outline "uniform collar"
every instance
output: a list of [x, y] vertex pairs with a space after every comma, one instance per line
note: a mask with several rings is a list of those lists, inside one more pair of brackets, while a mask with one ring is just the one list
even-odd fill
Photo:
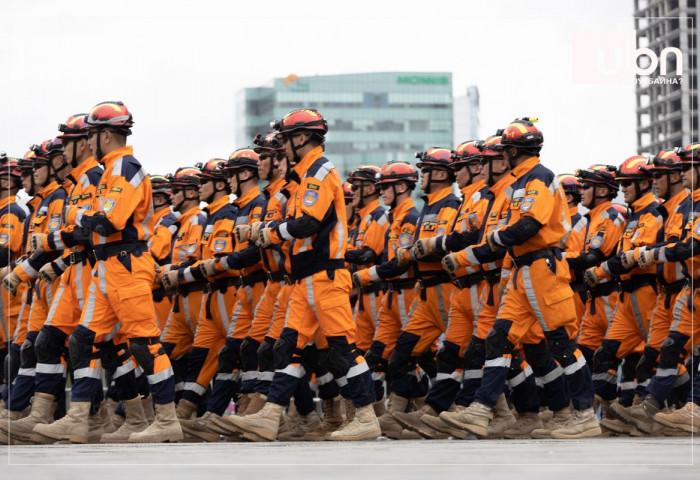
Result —
[[577, 205], [570, 207], [569, 208], [569, 213], [571, 217], [573, 217], [579, 213], [579, 210]]
[[648, 192], [638, 199], [631, 204], [631, 208], [633, 212], [637, 212], [645, 208], [652, 203], [656, 201], [656, 198], [652, 192]]
[[700, 188], [699, 188], [695, 190], [691, 193], [693, 201], [697, 201], [700, 200]]
[[15, 195], [11, 195], [5, 198], [1, 199], [0, 200], [0, 209], [5, 207], [6, 205], [14, 203], [17, 201], [17, 197]]
[[452, 185], [444, 188], [436, 192], [430, 193], [422, 197], [428, 203], [426, 204], [431, 205], [443, 199], [452, 193]]
[[323, 156], [323, 149], [321, 146], [317, 146], [310, 151], [294, 166], [293, 171], [296, 172], [299, 178], [304, 178], [303, 177], [306, 172], [314, 162]]
[[68, 189], [72, 185], [77, 185], [81, 177], [89, 170], [99, 165], [93, 156], [90, 157], [73, 169], [71, 171], [66, 178], [63, 184], [64, 189]]
[[529, 171], [535, 166], [540, 163], [539, 157], [534, 156], [529, 158], [519, 165], [512, 170], [511, 174], [517, 178], [521, 177], [521, 176]]
[[153, 219], [154, 217], [154, 222], [157, 223], [165, 216], [170, 213], [173, 213], [171, 209], [168, 207], [163, 207], [163, 208], [156, 212], [154, 212]]
[[37, 195], [35, 195], [41, 199], [39, 200], [42, 200], [46, 198], [59, 188], [60, 188], [58, 184], [55, 180], [52, 180], [48, 185], [41, 189]]
[[178, 217], [177, 222], [181, 224], [191, 217], [199, 213], [201, 211], [200, 210], [199, 206], [194, 206], [189, 209], [185, 212], [181, 214], [179, 218]]
[[413, 198], [410, 196], [390, 211], [391, 214], [396, 218], [400, 216], [405, 212], [409, 210], [414, 207], [414, 203]]
[[226, 205], [230, 205], [230, 199], [228, 195], [224, 195], [210, 204], [204, 209], [210, 214], [213, 214]]
[[110, 166], [119, 158], [123, 157], [127, 155], [133, 156], [133, 147], [129, 145], [128, 146], [120, 147], [107, 154], [102, 158], [101, 163], [106, 167]]
[[461, 193], [464, 199], [471, 197], [472, 195], [487, 185], [483, 179], [478, 181], [470, 184], [461, 189]]
[[360, 218], [364, 218], [365, 216], [369, 214], [380, 206], [379, 201], [378, 199], [375, 199], [357, 212]]
[[595, 206], [589, 210], [588, 214], [589, 218], [594, 218], [600, 214], [602, 212], [607, 210], [612, 207], [612, 201], [608, 200], [606, 200], [600, 204]]
[[279, 178], [274, 181], [268, 184], [263, 190], [271, 197], [280, 191], [284, 186], [286, 182], [284, 178]]
[[678, 193], [673, 196], [667, 201], [662, 204], [666, 208], [667, 212], [671, 213], [684, 199], [688, 197], [688, 193], [685, 189], [681, 189]]
[[256, 186], [240, 197], [236, 198], [233, 203], [236, 206], [240, 208], [246, 205], [261, 194], [259, 187]]
[[506, 188], [512, 184], [515, 179], [511, 174], [507, 174], [497, 181], [493, 186], [489, 187], [490, 192], [495, 196], [500, 195]]

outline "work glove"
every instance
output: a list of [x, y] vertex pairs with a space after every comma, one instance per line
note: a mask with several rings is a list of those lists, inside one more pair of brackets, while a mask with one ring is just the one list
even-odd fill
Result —
[[656, 251], [657, 253], [659, 249], [648, 249], [641, 252], [638, 257], [637, 263], [640, 268], [646, 268], [650, 266], [654, 263]]
[[436, 252], [436, 245], [437, 237], [432, 237], [430, 238], [417, 240], [412, 249], [413, 250], [413, 254], [416, 259], [421, 259], [426, 257]]
[[635, 266], [636, 262], [635, 257], [635, 250], [626, 250], [621, 255], [621, 261], [622, 267], [626, 269], [630, 269]]
[[497, 252], [504, 249], [503, 248], [503, 247], [499, 245], [496, 241], [495, 236], [496, 231], [490, 231], [486, 236], [486, 240], [488, 245], [492, 252]]
[[179, 282], [178, 279], [178, 269], [172, 269], [164, 269], [161, 278], [161, 284], [166, 290], [170, 290], [176, 288]]
[[44, 252], [44, 240], [47, 235], [40, 233], [35, 233], [31, 235], [29, 242], [30, 248], [30, 255], [38, 253]]
[[17, 288], [21, 282], [21, 279], [17, 273], [13, 271], [9, 274], [3, 278], [2, 283], [3, 287], [13, 295], [16, 295], [17, 291]]
[[399, 247], [395, 247], [394, 251], [397, 264], [398, 267], [403, 267], [411, 261], [410, 254], [410, 249], [406, 248]]
[[588, 269], [587, 269], [585, 273], [584, 274], [584, 279], [587, 284], [591, 287], [595, 287], [599, 281], [600, 279], [597, 274], [596, 271], [596, 267], [592, 267]]
[[352, 282], [353, 286], [357, 287], [361, 287], [364, 286], [362, 282], [359, 272], [354, 272], [352, 275]]
[[50, 262], [41, 267], [38, 273], [37, 278], [47, 284], [51, 283], [61, 274], [57, 270], [57, 268], [53, 262]]
[[199, 269], [202, 275], [206, 277], [210, 277], [215, 275], [224, 271], [221, 267], [221, 263], [218, 258], [211, 258], [202, 261], [199, 265]]
[[250, 240], [251, 229], [251, 225], [236, 225], [234, 228], [234, 232], [237, 243], [244, 243]]
[[5, 267], [0, 268], [0, 278], [3, 278], [10, 273], [10, 268], [9, 266], [5, 266]]
[[264, 225], [264, 223], [262, 222], [254, 222], [251, 226], [251, 230], [249, 238], [250, 242], [257, 244], [258, 241], [260, 237], [260, 233], [261, 229]]
[[265, 227], [265, 228], [260, 229], [259, 237], [258, 242], [260, 247], [267, 248], [273, 245], [272, 239], [271, 238], [272, 228]]
[[449, 254], [442, 258], [442, 265], [445, 271], [452, 277], [456, 271], [460, 268], [460, 265], [455, 254]]

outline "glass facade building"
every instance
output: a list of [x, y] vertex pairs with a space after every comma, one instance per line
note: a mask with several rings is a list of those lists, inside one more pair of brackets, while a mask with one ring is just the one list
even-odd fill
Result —
[[432, 147], [453, 148], [453, 89], [451, 72], [389, 72], [305, 77], [290, 76], [273, 80], [271, 85], [244, 89], [236, 94], [236, 141], [238, 146], [249, 146], [256, 133], [269, 132], [269, 122], [296, 108], [317, 108], [329, 122], [325, 153], [343, 175], [361, 164], [382, 165], [390, 160], [415, 161], [415, 152]]

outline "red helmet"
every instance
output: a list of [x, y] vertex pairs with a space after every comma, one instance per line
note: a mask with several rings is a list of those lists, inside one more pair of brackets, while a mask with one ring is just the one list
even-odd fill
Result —
[[566, 194], [572, 195], [580, 201], [581, 189], [581, 183], [576, 176], [566, 173], [568, 174], [561, 174], [557, 176], [561, 185], [563, 189]]
[[152, 189], [152, 194], [164, 194], [168, 196], [172, 194], [171, 180], [168, 176], [156, 175], [149, 175], [151, 181]]
[[455, 167], [462, 164], [467, 164], [480, 161], [482, 157], [482, 153], [478, 146], [481, 141], [470, 141], [464, 142], [457, 146], [456, 150], [452, 150], [452, 165]]
[[382, 167], [379, 179], [379, 185], [386, 184], [396, 183], [404, 181], [415, 186], [419, 178], [417, 171], [411, 164], [403, 162], [389, 162]]
[[201, 180], [217, 180], [226, 181], [226, 176], [222, 168], [226, 164], [226, 160], [217, 158], [208, 160], [205, 164], [200, 162], [194, 166], [200, 171], [199, 176]]
[[501, 157], [503, 156], [502, 152], [500, 148], [502, 137], [497, 135], [487, 137], [484, 141], [477, 142], [476, 146], [480, 151], [481, 157]]
[[34, 164], [34, 168], [40, 167], [49, 164], [50, 157], [50, 153], [49, 148], [53, 141], [53, 139], [49, 139], [51, 140], [46, 140], [39, 145], [35, 144], [31, 145], [30, 149], [34, 154], [33, 160]]
[[170, 182], [173, 187], [177, 186], [182, 187], [198, 187], [200, 178], [201, 171], [197, 168], [193, 167], [182, 167], [178, 168], [174, 175], [169, 175], [170, 179]]
[[420, 161], [415, 165], [420, 169], [424, 167], [442, 168], [451, 169], [452, 163], [452, 152], [446, 148], [433, 147], [424, 152], [417, 152], [415, 155]]
[[64, 149], [62, 140], [58, 137], [56, 137], [46, 146], [49, 158], [55, 155], [64, 153]]
[[227, 162], [221, 167], [224, 171], [229, 172], [236, 170], [245, 168], [253, 170], [257, 173], [257, 169], [259, 161], [259, 155], [252, 148], [241, 148], [232, 152]]
[[634, 180], [632, 181], [648, 180], [651, 178], [651, 174], [647, 167], [649, 165], [649, 161], [648, 157], [639, 155], [630, 157], [623, 162], [618, 169], [615, 178], [617, 180]]
[[256, 153], [260, 154], [264, 152], [271, 152], [284, 153], [284, 146], [277, 136], [276, 132], [269, 132], [263, 137], [260, 133], [256, 134], [253, 143], [257, 146], [253, 149]]
[[352, 201], [353, 198], [352, 185], [350, 182], [345, 182], [342, 187], [343, 187], [344, 198], [347, 204], [348, 201]]
[[83, 113], [72, 115], [63, 124], [59, 124], [58, 129], [62, 134], [56, 137], [59, 139], [71, 139], [88, 138], [88, 129], [89, 127], [86, 121], [87, 114]]
[[134, 124], [132, 115], [124, 104], [119, 101], [107, 101], [98, 104], [92, 108], [86, 119], [89, 128], [98, 128], [100, 129], [109, 128], [123, 135], [127, 136], [131, 134], [131, 128]]
[[328, 131], [328, 126], [327, 122], [323, 117], [320, 112], [315, 109], [310, 108], [308, 109], [300, 109], [294, 110], [288, 113], [279, 121], [272, 121], [269, 126], [277, 132], [284, 134], [298, 130], [308, 130], [323, 137]]
[[652, 172], [660, 172], [681, 171], [682, 169], [681, 158], [677, 155], [676, 150], [672, 151], [660, 151], [652, 160], [651, 166], [646, 169]]
[[534, 124], [538, 119], [536, 118], [524, 117], [515, 120], [500, 132], [501, 138], [499, 149], [502, 150], [510, 146], [525, 150], [529, 153], [538, 153], [543, 144], [543, 135]]
[[580, 169], [576, 171], [575, 176], [583, 183], [604, 185], [616, 192], [618, 189], [618, 185], [616, 178], [617, 168], [614, 166], [594, 164], [587, 169]]
[[33, 168], [36, 155], [34, 151], [30, 149], [25, 154], [22, 159], [18, 160], [18, 166], [20, 171], [24, 171], [25, 175], [28, 171], [30, 173]]
[[700, 142], [695, 144], [689, 144], [682, 149], [678, 149], [677, 153], [680, 158], [682, 163], [686, 164], [695, 165], [700, 165]]
[[361, 165], [356, 169], [351, 172], [348, 178], [348, 183], [353, 184], [359, 181], [369, 182], [375, 184], [379, 183], [379, 178], [382, 171], [379, 167], [368, 165]]
[[15, 158], [5, 156], [2, 161], [2, 163], [0, 166], [0, 177], [4, 176], [6, 177], [8, 176], [16, 179], [20, 179], [22, 172], [20, 167], [19, 160]]

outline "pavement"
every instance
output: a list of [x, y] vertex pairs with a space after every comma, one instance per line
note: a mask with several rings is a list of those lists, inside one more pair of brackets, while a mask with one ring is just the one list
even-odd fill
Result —
[[130, 476], [145, 476], [150, 480], [190, 478], [194, 480], [221, 478], [269, 479], [275, 478], [312, 480], [316, 478], [330, 480], [349, 478], [363, 480], [378, 478], [383, 480], [477, 478], [516, 478], [520, 480], [578, 479], [593, 480], [612, 478], [619, 480], [626, 478], [664, 480], [700, 479], [700, 455], [696, 461], [694, 454], [700, 454], [700, 438], [655, 437], [651, 438], [612, 437], [576, 440], [491, 440], [393, 441], [382, 439], [370, 442], [268, 443], [198, 443], [131, 445], [87, 445], [7, 446], [0, 448], [0, 478], [16, 480], [52, 479], [81, 480], [131, 480]]

